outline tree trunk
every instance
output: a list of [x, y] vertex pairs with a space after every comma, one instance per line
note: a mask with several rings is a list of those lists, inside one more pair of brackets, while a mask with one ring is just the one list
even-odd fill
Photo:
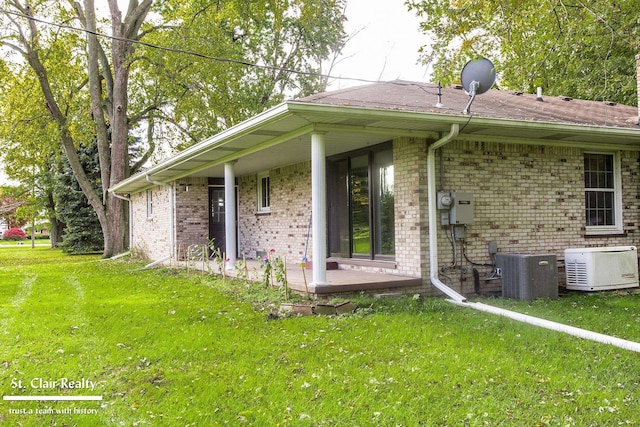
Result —
[[50, 234], [51, 248], [53, 249], [57, 248], [62, 241], [62, 237], [64, 229], [65, 224], [59, 220], [54, 216], [49, 218], [51, 226]]

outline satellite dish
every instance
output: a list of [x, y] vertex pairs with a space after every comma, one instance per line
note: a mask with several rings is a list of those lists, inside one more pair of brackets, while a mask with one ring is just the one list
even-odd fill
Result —
[[461, 80], [463, 87], [470, 97], [469, 102], [463, 112], [465, 114], [469, 114], [471, 104], [475, 98], [476, 95], [485, 93], [492, 87], [495, 82], [496, 77], [495, 66], [491, 61], [485, 58], [467, 62], [462, 71], [461, 76]]

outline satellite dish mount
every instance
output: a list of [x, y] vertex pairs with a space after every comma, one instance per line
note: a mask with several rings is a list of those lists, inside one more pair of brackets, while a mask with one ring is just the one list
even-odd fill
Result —
[[485, 58], [467, 62], [462, 71], [461, 76], [461, 80], [463, 87], [470, 98], [468, 103], [463, 112], [465, 114], [470, 114], [470, 107], [474, 100], [476, 95], [482, 94], [486, 92], [494, 85], [496, 77], [495, 67], [491, 61]]

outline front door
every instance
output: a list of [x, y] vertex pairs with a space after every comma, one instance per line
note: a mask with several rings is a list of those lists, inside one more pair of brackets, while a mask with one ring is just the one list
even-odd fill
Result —
[[213, 186], [209, 188], [209, 241], [213, 241], [213, 246], [216, 250], [219, 249], [221, 254], [225, 251], [226, 244], [225, 235], [225, 190], [223, 186]]

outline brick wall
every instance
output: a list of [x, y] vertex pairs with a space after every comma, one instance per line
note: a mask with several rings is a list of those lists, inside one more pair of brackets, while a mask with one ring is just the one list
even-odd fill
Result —
[[157, 260], [170, 255], [170, 215], [172, 215], [169, 208], [170, 204], [169, 200], [170, 188], [156, 186], [151, 189], [153, 196], [153, 212], [151, 216], [147, 216], [147, 191], [135, 194], [131, 196], [132, 209], [132, 235], [131, 248], [146, 258], [153, 260]]
[[[466, 256], [478, 265], [491, 263], [487, 248], [489, 241], [496, 241], [500, 252], [554, 253], [561, 259], [566, 248], [587, 246], [640, 245], [639, 219], [640, 211], [640, 157], [637, 151], [620, 151], [623, 198], [623, 214], [624, 236], [584, 236], [583, 149], [576, 148], [534, 146], [455, 141], [443, 147], [441, 177], [440, 156], [436, 157], [437, 187], [443, 182], [444, 189], [474, 193], [475, 222], [466, 229]], [[312, 259], [312, 237], [307, 240], [311, 206], [311, 163], [309, 161], [270, 170], [271, 213], [257, 214], [257, 179], [255, 175], [238, 177], [239, 228], [239, 252], [253, 259], [261, 252], [274, 248], [278, 255], [287, 257], [288, 262], [299, 262], [307, 252], [308, 260]], [[396, 244], [395, 269], [379, 264], [371, 266], [353, 265], [347, 268], [419, 277], [423, 278], [424, 292], [438, 293], [429, 283], [429, 249], [426, 161], [428, 140], [416, 138], [396, 138], [394, 142], [394, 169]], [[154, 187], [154, 212], [151, 219], [146, 216], [146, 192], [133, 195], [133, 246], [155, 260], [169, 253], [169, 188]], [[208, 233], [208, 187], [206, 178], [182, 178], [175, 183], [177, 245], [205, 244]], [[438, 226], [439, 268], [446, 270], [439, 275], [443, 281], [462, 293], [473, 292], [472, 265], [461, 261], [460, 245], [456, 246], [455, 260], [456, 268], [448, 268], [455, 262], [452, 245], [444, 230]], [[482, 279], [491, 273], [491, 267], [477, 267]]]
[[182, 178], [175, 182], [176, 235], [176, 248], [181, 258], [189, 245], [207, 245], [207, 241], [209, 233], [208, 185], [208, 178], [190, 177], [192, 178]]
[[[583, 150], [578, 148], [550, 147], [471, 142], [452, 142], [444, 147], [443, 165], [445, 189], [473, 193], [475, 205], [475, 222], [466, 229], [466, 252], [470, 260], [480, 264], [491, 262], [487, 249], [489, 241], [496, 241], [500, 252], [547, 253], [556, 254], [560, 260], [564, 257], [564, 249], [571, 247], [629, 245], [638, 245], [640, 241], [638, 232], [639, 198], [639, 158], [637, 152], [621, 152], [621, 166], [623, 198], [623, 223], [626, 236], [586, 236], [584, 220], [584, 175]], [[474, 289], [470, 269], [461, 275], [459, 270], [451, 270], [449, 282], [455, 290], [467, 293]], [[453, 262], [452, 247], [444, 232], [439, 230], [439, 260], [442, 267]], [[489, 269], [480, 268], [482, 276], [487, 274]], [[456, 260], [460, 262], [459, 252]]]
[[403, 138], [395, 139], [393, 144], [394, 158], [394, 186], [395, 208], [395, 240], [397, 269], [395, 273], [415, 277], [428, 276], [428, 240], [427, 183], [426, 140], [417, 138]]
[[[257, 213], [257, 179], [255, 175], [239, 178], [239, 249], [249, 258], [256, 258], [256, 253], [275, 249], [278, 256], [287, 256], [287, 262], [299, 262], [304, 257], [311, 209], [311, 163], [309, 161], [270, 170], [270, 213]], [[311, 260], [312, 239], [309, 238], [308, 247], [306, 251], [308, 259]]]

